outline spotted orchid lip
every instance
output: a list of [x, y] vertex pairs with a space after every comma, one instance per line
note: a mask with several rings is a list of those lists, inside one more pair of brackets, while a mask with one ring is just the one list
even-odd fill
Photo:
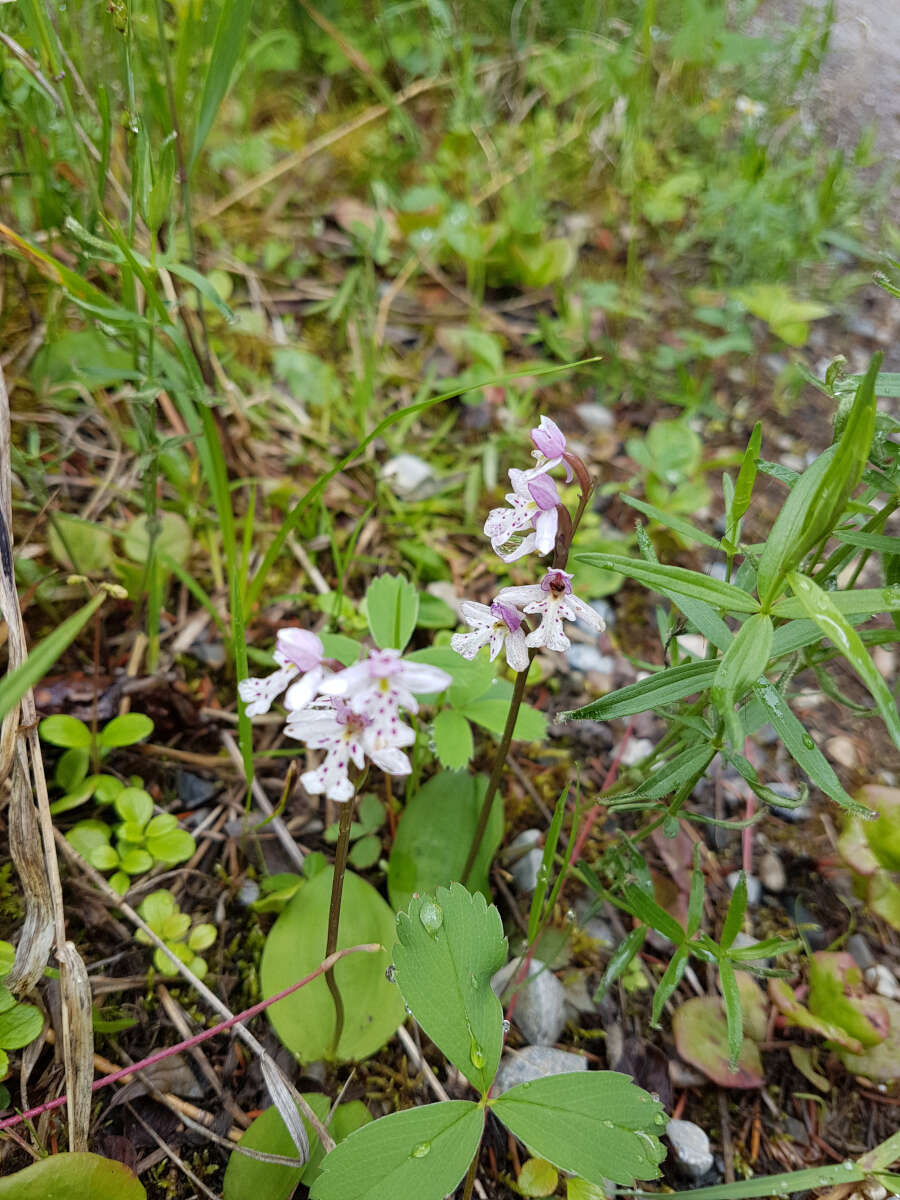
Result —
[[403, 665], [399, 651], [390, 649], [386, 649], [372, 653], [367, 661], [370, 675], [375, 678], [386, 678], [400, 673], [403, 669]]
[[277, 631], [276, 649], [291, 663], [303, 672], [309, 671], [321, 665], [324, 651], [322, 643], [318, 636], [310, 631], [292, 627]]
[[517, 632], [521, 627], [523, 619], [517, 610], [513, 607], [500, 601], [494, 601], [490, 607], [491, 614], [503, 621], [506, 625], [510, 632]]

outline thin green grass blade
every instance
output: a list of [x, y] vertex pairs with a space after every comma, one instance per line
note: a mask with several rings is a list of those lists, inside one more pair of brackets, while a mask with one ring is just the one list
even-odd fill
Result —
[[223, 0], [201, 97], [191, 152], [187, 167], [188, 173], [192, 171], [230, 85], [252, 9], [252, 0]]

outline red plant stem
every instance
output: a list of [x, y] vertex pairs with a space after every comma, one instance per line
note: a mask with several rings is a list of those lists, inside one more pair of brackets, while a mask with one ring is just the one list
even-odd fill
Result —
[[[126, 1077], [197, 1045], [243, 1021], [251, 1019], [275, 1003], [303, 987], [328, 970], [340, 959], [347, 955], [359, 952], [377, 952], [383, 948], [377, 943], [366, 943], [338, 951], [328, 956], [317, 969], [296, 983], [234, 1016], [175, 1045], [166, 1048], [130, 1066], [102, 1077], [93, 1082], [91, 1090], [95, 1092]], [[0, 1120], [0, 1131], [61, 1107], [67, 1102], [67, 1095], [62, 1096], [17, 1115]]]

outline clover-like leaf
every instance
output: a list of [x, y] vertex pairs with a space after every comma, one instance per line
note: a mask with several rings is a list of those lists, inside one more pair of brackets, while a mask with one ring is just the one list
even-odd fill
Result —
[[107, 749], [126, 746], [134, 744], [146, 737], [153, 731], [154, 723], [147, 715], [139, 713], [127, 713], [112, 719], [106, 724], [100, 733], [98, 740], [101, 747]]
[[453, 883], [449, 889], [438, 888], [434, 897], [415, 897], [409, 902], [408, 912], [397, 914], [397, 941], [393, 952], [397, 983], [410, 1010], [431, 1039], [478, 1090], [485, 1094], [490, 1087], [499, 1064], [502, 1045], [502, 1008], [490, 985], [491, 976], [506, 962], [507, 945], [498, 911], [480, 893], [470, 894], [461, 884]]
[[660, 1102], [635, 1085], [628, 1076], [615, 1072], [601, 1071], [548, 1077], [516, 1086], [489, 1103], [495, 1115], [533, 1151], [554, 1165], [598, 1184], [607, 1178], [629, 1188], [637, 1180], [655, 1179], [660, 1175], [658, 1165], [666, 1155], [658, 1136], [665, 1130], [666, 1118]]
[[43, 1017], [39, 1009], [32, 1005], [19, 1003], [0, 1014], [0, 1047], [6, 1050], [19, 1049], [30, 1044], [41, 1032], [43, 1025]]
[[85, 748], [91, 745], [91, 732], [87, 725], [78, 719], [64, 714], [56, 714], [43, 719], [39, 726], [39, 732], [41, 739], [55, 746], [69, 748]]
[[[127, 824], [137, 826], [141, 832], [153, 816], [153, 801], [149, 794], [144, 789], [133, 787], [127, 787], [118, 793], [114, 802], [115, 809], [121, 820]], [[137, 838], [132, 837], [127, 840], [140, 840], [140, 832]]]
[[311, 1200], [393, 1200], [414, 1196], [419, 1200], [439, 1200], [453, 1191], [465, 1172], [478, 1147], [484, 1124], [484, 1110], [471, 1101], [444, 1101], [390, 1114], [352, 1133], [326, 1156], [322, 1163], [322, 1171], [310, 1192]]
[[41, 1159], [31, 1165], [0, 1180], [0, 1200], [47, 1200], [52, 1197], [56, 1200], [108, 1200], [146, 1200], [146, 1191], [134, 1174], [124, 1164], [87, 1152], [81, 1153], [62, 1153]]

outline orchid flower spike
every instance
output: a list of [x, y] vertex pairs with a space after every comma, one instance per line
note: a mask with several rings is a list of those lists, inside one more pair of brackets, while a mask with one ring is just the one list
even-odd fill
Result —
[[490, 661], [494, 660], [505, 643], [507, 664], [514, 670], [520, 672], [528, 668], [529, 660], [522, 614], [511, 604], [496, 600], [490, 606], [470, 601], [463, 601], [460, 605], [460, 613], [473, 632], [454, 634], [451, 639], [451, 648], [467, 660], [471, 660], [484, 645], [490, 645]]
[[546, 464], [526, 471], [511, 469], [508, 474], [514, 490], [505, 496], [510, 507], [493, 509], [489, 514], [484, 526], [485, 535], [490, 539], [494, 551], [506, 562], [512, 562], [535, 550], [541, 555], [549, 554], [554, 548], [559, 518], [557, 510], [560, 501], [555, 482], [548, 476]]
[[349, 777], [350, 765], [363, 768], [366, 756], [381, 769], [392, 775], [410, 774], [412, 764], [399, 747], [411, 745], [415, 740], [415, 731], [395, 718], [390, 734], [378, 733], [377, 722], [370, 717], [356, 712], [341, 698], [332, 699], [328, 708], [315, 708], [290, 713], [285, 729], [287, 736], [303, 741], [311, 748], [326, 749], [325, 760], [317, 767], [301, 775], [301, 782], [309, 794], [318, 795], [324, 792], [329, 799], [343, 803], [352, 799], [356, 788]]
[[[328, 672], [322, 665], [324, 649], [321, 641], [313, 632], [291, 627], [278, 630], [274, 657], [280, 668], [266, 678], [246, 678], [238, 683], [239, 696], [246, 706], [246, 715], [252, 717], [266, 713], [276, 698], [287, 689], [286, 704], [291, 710], [307, 706], [316, 695]], [[302, 679], [289, 686], [298, 673], [302, 675]]]
[[524, 607], [523, 612], [541, 614], [541, 626], [526, 636], [526, 646], [531, 647], [545, 647], [552, 650], [565, 651], [571, 646], [570, 640], [563, 631], [563, 620], [570, 621], [581, 620], [597, 632], [605, 629], [605, 623], [600, 615], [573, 593], [571, 583], [573, 575], [565, 571], [553, 569], [547, 572], [540, 584], [506, 588], [500, 591], [496, 598], [497, 602]]
[[534, 447], [533, 456], [542, 470], [549, 471], [561, 463], [565, 465], [567, 483], [572, 479], [572, 470], [569, 462], [565, 460], [566, 450], [566, 438], [555, 422], [549, 417], [542, 415], [538, 426], [530, 431], [531, 440]]

